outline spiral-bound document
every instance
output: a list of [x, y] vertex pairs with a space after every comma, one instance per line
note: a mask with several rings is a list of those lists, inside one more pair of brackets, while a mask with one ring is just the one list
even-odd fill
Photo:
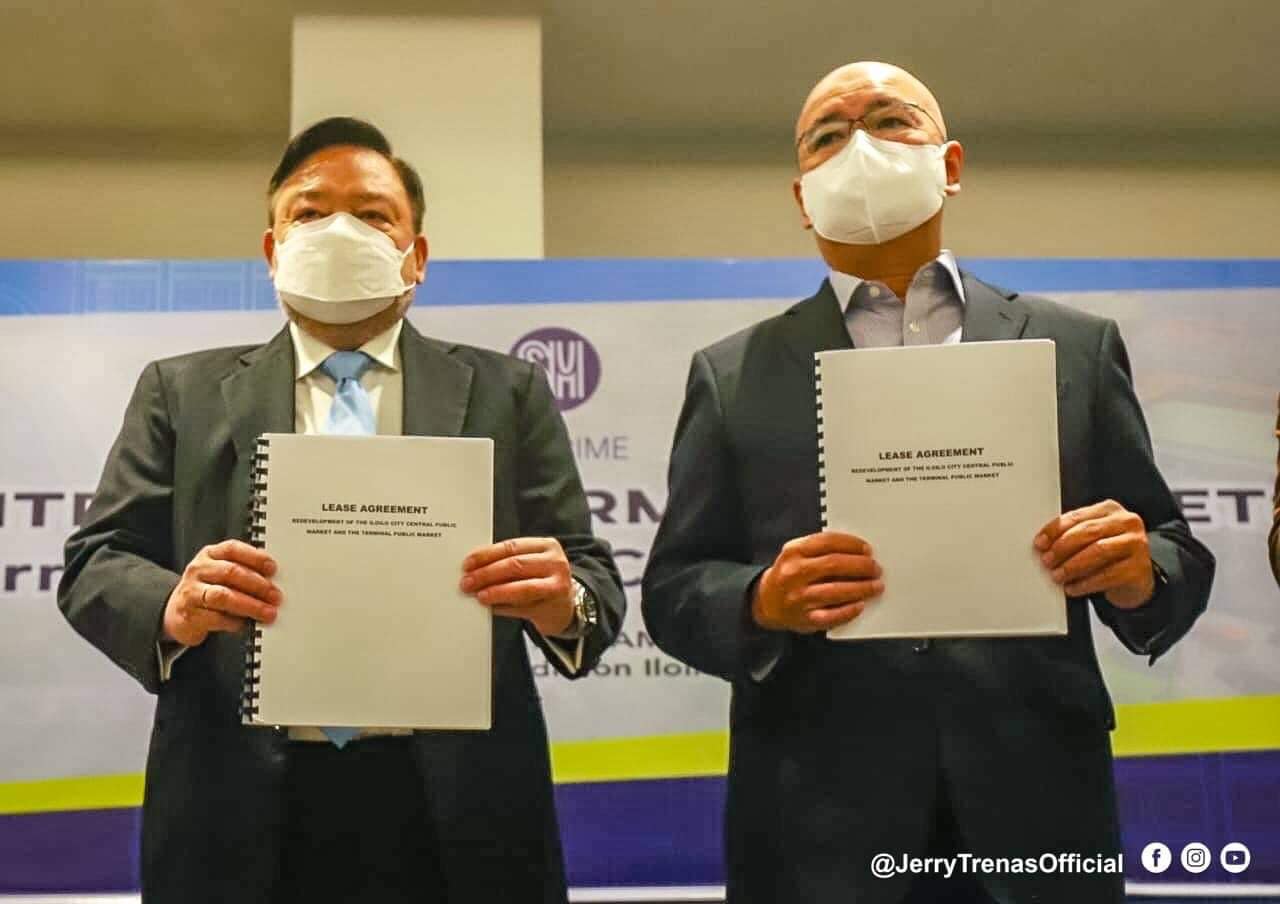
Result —
[[827, 633], [831, 639], [908, 638], [1066, 634], [1066, 597], [1042, 566], [1032, 543], [1038, 530], [1060, 512], [1055, 344], [1048, 339], [819, 352], [816, 357], [819, 419], [819, 470], [823, 528], [852, 533], [868, 541], [882, 569], [885, 590], [855, 620]]
[[485, 438], [265, 434], [259, 439], [255, 461], [251, 537], [279, 563], [274, 579], [285, 597], [273, 625], [256, 625], [249, 643], [243, 718], [247, 724], [399, 728], [486, 729], [491, 721], [491, 614], [459, 589], [463, 559], [472, 550], [492, 541], [493, 443]]

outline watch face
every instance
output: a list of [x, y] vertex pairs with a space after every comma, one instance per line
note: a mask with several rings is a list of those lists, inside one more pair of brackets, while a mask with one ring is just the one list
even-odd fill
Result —
[[574, 600], [574, 608], [580, 627], [585, 630], [598, 625], [598, 610], [595, 600], [584, 585], [579, 584]]

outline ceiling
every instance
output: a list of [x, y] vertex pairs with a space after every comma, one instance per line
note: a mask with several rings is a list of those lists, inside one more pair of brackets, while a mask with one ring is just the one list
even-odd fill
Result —
[[791, 122], [808, 87], [825, 71], [851, 59], [878, 58], [900, 63], [931, 85], [944, 107], [952, 133], [976, 141], [997, 136], [1105, 153], [1112, 144], [1158, 155], [1182, 143], [1216, 155], [1241, 150], [1275, 160], [1280, 136], [1280, 4], [1274, 0], [1220, 0], [1214, 3], [1138, 0], [999, 0], [881, 4], [823, 0], [678, 2], [585, 0], [434, 2], [427, 0], [266, 0], [99, 0], [0, 1], [0, 154], [132, 146], [139, 153], [168, 153], [195, 147], [229, 153], [278, 146], [288, 128], [290, 23], [295, 14], [494, 14], [541, 11], [544, 23], [545, 123], [549, 152], [605, 148], [642, 158], [645, 148], [671, 142], [770, 157], [788, 151]]

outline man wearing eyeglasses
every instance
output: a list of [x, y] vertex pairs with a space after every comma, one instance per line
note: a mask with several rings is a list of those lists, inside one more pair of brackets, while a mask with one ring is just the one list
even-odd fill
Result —
[[[1109, 735], [1115, 716], [1092, 647], [1089, 607], [1132, 652], [1156, 660], [1184, 635], [1206, 605], [1215, 562], [1189, 530], [1156, 466], [1115, 323], [985, 284], [964, 270], [942, 244], [943, 201], [959, 192], [965, 150], [948, 136], [939, 104], [925, 86], [901, 68], [856, 62], [825, 76], [806, 99], [797, 122], [795, 198], [830, 273], [813, 298], [695, 354], [671, 459], [669, 499], [644, 579], [644, 613], [650, 633], [664, 651], [733, 683], [726, 845], [730, 904], [1120, 903], [1124, 893]], [[822, 632], [856, 618], [894, 576], [883, 574], [872, 552], [877, 538], [820, 531], [813, 355], [819, 350], [1016, 339], [1053, 338], [1057, 348], [1063, 513], [1025, 540], [1069, 597], [1067, 637], [828, 642]], [[955, 544], [982, 530], [984, 512], [956, 512]], [[1079, 857], [1078, 871], [1041, 857]]]

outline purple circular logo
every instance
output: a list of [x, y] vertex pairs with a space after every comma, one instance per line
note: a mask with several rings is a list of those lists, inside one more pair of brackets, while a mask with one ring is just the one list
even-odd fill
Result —
[[534, 331], [517, 340], [510, 353], [519, 359], [539, 365], [545, 369], [558, 409], [563, 412], [573, 409], [586, 402], [595, 392], [601, 378], [601, 363], [598, 353], [587, 339], [575, 331], [557, 327], [546, 327]]

